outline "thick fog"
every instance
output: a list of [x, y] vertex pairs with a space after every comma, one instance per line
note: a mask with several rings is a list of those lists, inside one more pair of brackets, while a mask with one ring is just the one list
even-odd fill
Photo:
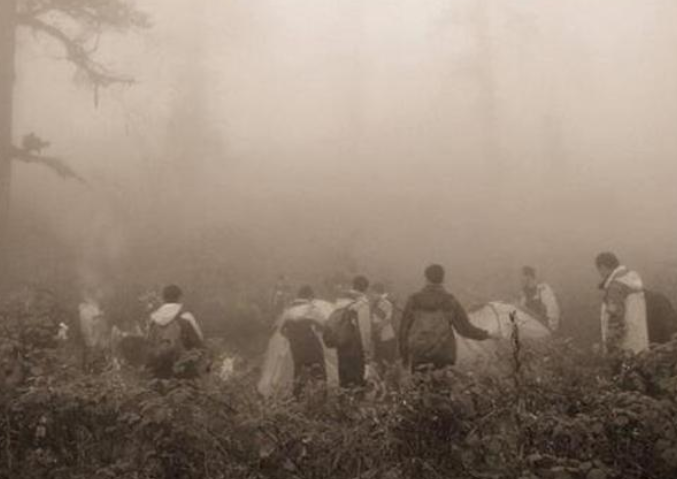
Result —
[[[44, 262], [78, 264], [79, 275], [138, 275], [139, 281], [164, 282], [174, 275], [185, 283], [198, 274], [235, 274], [266, 283], [284, 271], [296, 281], [314, 280], [336, 272], [364, 272], [406, 291], [419, 283], [422, 267], [433, 260], [449, 266], [451, 285], [466, 301], [504, 297], [517, 288], [517, 269], [532, 263], [577, 307], [573, 297], [594, 298], [596, 281], [592, 260], [600, 250], [614, 250], [631, 265], [657, 277], [677, 260], [675, 237], [677, 122], [677, 4], [672, 0], [568, 0], [430, 0], [257, 0], [147, 0], [138, 3], [151, 16], [152, 28], [132, 35], [105, 35], [98, 55], [112, 68], [135, 77], [135, 85], [100, 90], [97, 95], [77, 80], [58, 49], [32, 37], [23, 38], [18, 73], [16, 135], [34, 131], [53, 142], [50, 153], [64, 158], [87, 179], [87, 186], [62, 180], [33, 166], [17, 167], [14, 203], [24, 247], [37, 246], [24, 260], [28, 275], [49, 274]], [[44, 247], [46, 237], [55, 249], [52, 257]], [[66, 262], [60, 248], [71, 252]]]

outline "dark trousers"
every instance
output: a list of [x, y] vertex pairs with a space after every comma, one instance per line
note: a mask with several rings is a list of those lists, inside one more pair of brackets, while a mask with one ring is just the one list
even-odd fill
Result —
[[375, 355], [374, 353], [376, 363], [382, 368], [386, 368], [391, 366], [398, 360], [398, 351], [397, 340], [393, 338], [393, 339], [385, 341], [376, 341], [375, 344]]
[[365, 375], [366, 371], [364, 357], [360, 354], [343, 353], [339, 348], [338, 353], [338, 366], [339, 384], [341, 388], [346, 388], [350, 389], [363, 387], [366, 385], [365, 380]]
[[306, 387], [310, 384], [317, 382], [326, 382], [327, 376], [324, 362], [316, 362], [312, 363], [294, 363], [294, 378], [293, 393], [296, 398], [300, 397]]

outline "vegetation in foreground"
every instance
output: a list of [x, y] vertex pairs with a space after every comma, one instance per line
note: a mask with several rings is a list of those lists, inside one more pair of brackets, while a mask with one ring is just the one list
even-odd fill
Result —
[[20, 388], [4, 388], [0, 394], [0, 478], [278, 478], [282, 479], [339, 478], [513, 478], [594, 479], [673, 478], [677, 473], [677, 341], [660, 346], [613, 369], [603, 359], [579, 351], [565, 341], [545, 347], [523, 344], [506, 345], [502, 371], [470, 374], [451, 371], [411, 379], [381, 400], [359, 400], [348, 395], [314, 393], [299, 401], [261, 401], [255, 394], [256, 369], [246, 369], [225, 383], [214, 377], [199, 382], [151, 380], [131, 371], [110, 369], [98, 375], [84, 375], [72, 358], [78, 357], [70, 347], [51, 340], [57, 309], [39, 308], [3, 310], [1, 344], [5, 367], [12, 351], [20, 351], [27, 361], [27, 379]]

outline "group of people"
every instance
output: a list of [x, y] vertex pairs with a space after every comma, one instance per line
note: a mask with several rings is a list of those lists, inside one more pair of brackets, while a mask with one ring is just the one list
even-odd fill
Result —
[[282, 334], [288, 339], [294, 366], [294, 394], [298, 396], [310, 381], [327, 381], [325, 354], [327, 349], [335, 350], [338, 362], [338, 379], [340, 387], [349, 389], [364, 388], [371, 374], [382, 376], [400, 359], [405, 366], [414, 370], [425, 368], [440, 369], [454, 364], [456, 359], [455, 333], [480, 341], [499, 338], [472, 325], [465, 310], [458, 301], [444, 286], [445, 269], [436, 263], [425, 270], [426, 283], [423, 289], [410, 297], [397, 324], [395, 320], [395, 307], [381, 283], [370, 287], [370, 281], [364, 276], [356, 276], [352, 282], [352, 287], [337, 300], [333, 308], [326, 309], [316, 298], [310, 285], [301, 287], [296, 298], [283, 312], [278, 325]]
[[[294, 392], [298, 396], [308, 383], [327, 381], [326, 355], [330, 353], [337, 358], [338, 382], [342, 388], [364, 388], [371, 374], [383, 378], [398, 363], [413, 371], [424, 368], [440, 369], [456, 364], [456, 334], [476, 341], [499, 340], [500, 336], [473, 325], [462, 305], [445, 287], [445, 269], [435, 263], [424, 270], [425, 286], [410, 297], [402, 310], [396, 307], [382, 283], [372, 284], [364, 275], [354, 277], [350, 288], [332, 304], [319, 300], [311, 286], [302, 286], [294, 296], [286, 279], [281, 277], [273, 299], [276, 305], [277, 329], [288, 342], [293, 362]], [[646, 290], [639, 275], [621, 264], [613, 253], [600, 253], [595, 262], [601, 278], [602, 302], [601, 325], [602, 346], [607, 353], [622, 352], [638, 353], [648, 348], [650, 343], [668, 341], [677, 328], [677, 319], [670, 303], [664, 296]], [[182, 290], [172, 284], [162, 291], [162, 304], [151, 313], [143, 331], [135, 335], [143, 337], [148, 351], [145, 364], [156, 377], [176, 376], [175, 366], [183, 352], [204, 348], [204, 336], [196, 318], [182, 305]], [[535, 268], [527, 266], [522, 269], [522, 292], [517, 305], [554, 333], [561, 327], [561, 311], [553, 288], [538, 279]], [[93, 350], [106, 338], [103, 314], [95, 298], [89, 297], [80, 307], [81, 329], [88, 349]]]
[[[456, 334], [476, 341], [497, 340], [501, 337], [473, 325], [462, 305], [444, 286], [445, 272], [442, 266], [436, 264], [428, 267], [424, 273], [426, 284], [420, 291], [410, 296], [396, 325], [393, 305], [381, 284], [371, 287], [366, 276], [354, 277], [351, 289], [338, 299], [331, 310], [320, 308], [311, 287], [305, 286], [300, 289], [296, 298], [282, 313], [279, 325], [282, 334], [288, 339], [294, 364], [294, 392], [297, 396], [309, 382], [326, 380], [325, 355], [328, 349], [336, 350], [339, 385], [344, 388], [364, 388], [371, 370], [382, 375], [399, 360], [404, 367], [413, 371], [421, 369], [439, 369], [456, 364]], [[622, 265], [615, 254], [606, 252], [596, 256], [595, 264], [601, 278], [602, 303], [600, 325], [603, 350], [607, 353], [635, 354], [647, 349], [651, 343], [667, 342], [677, 330], [677, 316], [668, 299], [661, 294], [646, 290], [639, 274]], [[555, 293], [547, 283], [539, 281], [535, 268], [527, 266], [522, 269], [522, 291], [518, 305], [554, 333], [561, 328], [561, 310]]]
[[185, 352], [202, 350], [204, 346], [204, 336], [201, 328], [194, 315], [182, 303], [183, 292], [177, 285], [169, 285], [163, 289], [160, 305], [154, 305], [142, 327], [138, 325], [134, 331], [121, 332], [116, 326], [111, 326], [102, 307], [100, 294], [96, 291], [89, 291], [79, 307], [80, 333], [84, 347], [83, 364], [85, 369], [96, 369], [96, 362], [108, 362], [107, 355], [118, 353], [118, 357], [127, 358], [131, 362], [146, 366], [150, 373], [157, 378], [184, 377], [198, 375], [195, 364], [186, 365], [183, 371], [177, 371], [176, 366]]

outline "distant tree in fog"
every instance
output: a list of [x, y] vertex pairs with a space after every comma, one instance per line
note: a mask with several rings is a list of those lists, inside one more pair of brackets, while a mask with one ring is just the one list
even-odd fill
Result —
[[20, 145], [14, 144], [13, 115], [15, 63], [18, 52], [17, 34], [23, 28], [39, 37], [44, 37], [58, 44], [63, 50], [66, 60], [75, 66], [78, 78], [92, 86], [97, 100], [99, 88], [117, 84], [131, 83], [132, 79], [112, 72], [96, 60], [95, 55], [101, 34], [107, 31], [125, 32], [134, 28], [142, 28], [148, 25], [146, 16], [139, 12], [130, 0], [0, 0], [0, 273], [2, 275], [7, 246], [12, 175], [12, 162], [17, 161], [43, 165], [62, 177], [79, 179], [78, 175], [65, 163], [57, 158], [45, 156], [41, 152], [50, 144], [33, 133], [26, 134]]

